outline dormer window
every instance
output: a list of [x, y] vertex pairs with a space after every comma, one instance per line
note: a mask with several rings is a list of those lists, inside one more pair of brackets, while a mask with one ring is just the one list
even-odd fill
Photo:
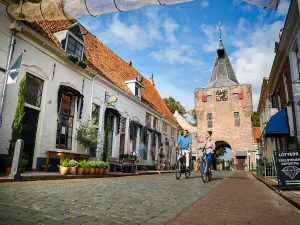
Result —
[[81, 61], [83, 54], [83, 44], [78, 41], [70, 32], [68, 35], [66, 49], [66, 53], [69, 54], [78, 56]]
[[125, 82], [135, 96], [136, 97], [141, 100], [142, 92], [142, 86], [143, 88], [142, 80], [141, 78], [137, 78], [137, 79], [129, 81], [127, 81]]

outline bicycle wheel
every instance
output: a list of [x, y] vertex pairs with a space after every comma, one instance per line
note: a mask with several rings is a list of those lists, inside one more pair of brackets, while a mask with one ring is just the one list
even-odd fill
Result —
[[212, 177], [212, 172], [210, 168], [209, 169], [207, 175], [208, 176], [208, 180], [211, 181]]
[[190, 170], [186, 170], [186, 167], [185, 170], [185, 177], [188, 178], [190, 177]]
[[207, 183], [208, 181], [208, 177], [207, 174], [209, 173], [205, 172], [205, 169], [207, 168], [205, 168], [207, 164], [206, 160], [205, 162], [202, 162], [201, 165], [201, 176], [204, 183]]
[[181, 164], [178, 160], [175, 165], [175, 175], [177, 180], [179, 180], [181, 176]]

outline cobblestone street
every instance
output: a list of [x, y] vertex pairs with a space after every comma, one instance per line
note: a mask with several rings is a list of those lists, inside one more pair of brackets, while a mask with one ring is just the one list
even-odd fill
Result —
[[0, 188], [0, 224], [43, 224], [48, 225], [63, 224], [112, 224], [116, 223], [127, 224], [159, 224], [174, 216], [179, 212], [197, 200], [206, 193], [214, 188], [232, 174], [231, 172], [215, 172], [213, 181], [207, 184], [204, 184], [198, 174], [193, 174], [190, 179], [186, 179], [176, 180], [174, 174], [123, 178], [114, 178], [70, 181], [26, 182], [11, 186]]

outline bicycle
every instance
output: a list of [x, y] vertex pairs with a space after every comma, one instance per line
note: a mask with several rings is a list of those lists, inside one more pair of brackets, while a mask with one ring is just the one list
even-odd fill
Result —
[[211, 181], [212, 176], [212, 172], [210, 166], [207, 156], [207, 155], [204, 151], [203, 155], [204, 153], [204, 160], [201, 160], [200, 165], [200, 171], [203, 182], [206, 183], [209, 181]]
[[[176, 160], [175, 169], [175, 175], [177, 180], [179, 180], [181, 176], [181, 173], [184, 173], [186, 178], [189, 178], [190, 176], [190, 168], [187, 171], [186, 168], [186, 156], [185, 158], [186, 153], [182, 154], [182, 149], [180, 149], [180, 157], [179, 155], [177, 162]], [[190, 161], [190, 165], [189, 167], [191, 167], [191, 159]]]

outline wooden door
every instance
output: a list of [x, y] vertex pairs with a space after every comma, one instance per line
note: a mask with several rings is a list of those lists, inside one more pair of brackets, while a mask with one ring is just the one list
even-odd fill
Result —
[[246, 157], [238, 157], [237, 160], [237, 170], [241, 170], [244, 171], [245, 169], [245, 165], [244, 165], [246, 161]]

